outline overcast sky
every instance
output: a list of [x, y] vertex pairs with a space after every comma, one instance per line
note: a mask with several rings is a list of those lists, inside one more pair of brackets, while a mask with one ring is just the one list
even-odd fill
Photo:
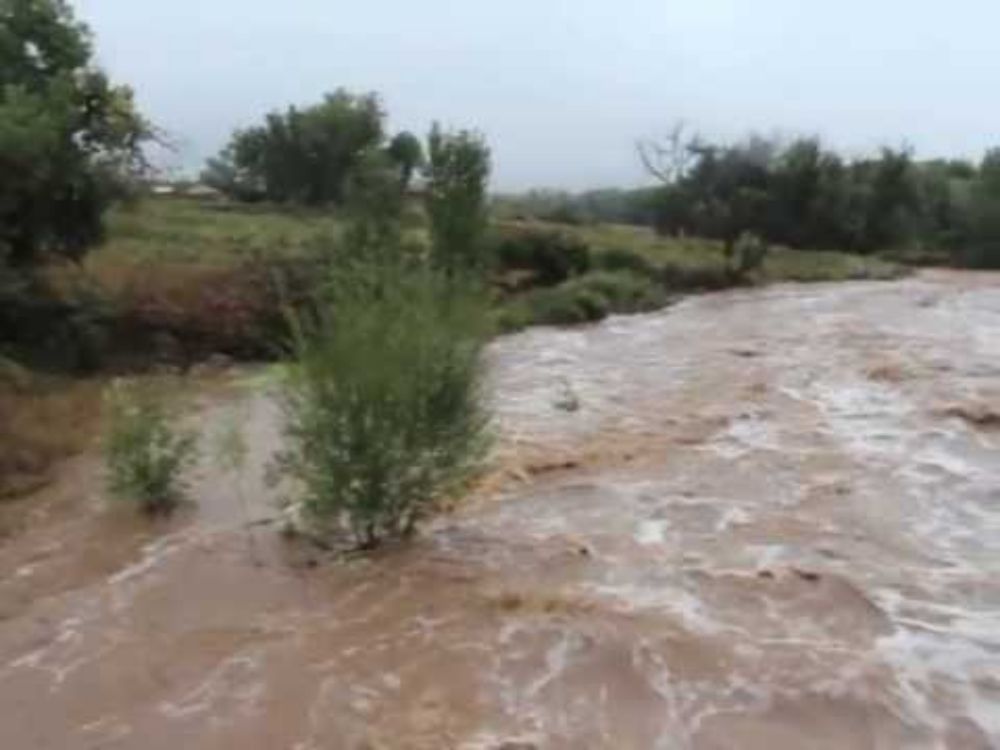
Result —
[[193, 171], [222, 145], [233, 127], [253, 122], [269, 109], [313, 102], [337, 87], [381, 93], [393, 127], [424, 132], [432, 121], [482, 130], [494, 149], [496, 188], [628, 186], [646, 181], [633, 153], [636, 139], [665, 131], [669, 123], [683, 119], [712, 137], [733, 138], [749, 131], [818, 134], [851, 153], [908, 142], [923, 156], [954, 154], [977, 156], [989, 145], [1000, 145], [1000, 0], [563, 0], [283, 0], [73, 0], [79, 14], [95, 30], [100, 60], [118, 80], [134, 85], [144, 111], [182, 147], [174, 161]]

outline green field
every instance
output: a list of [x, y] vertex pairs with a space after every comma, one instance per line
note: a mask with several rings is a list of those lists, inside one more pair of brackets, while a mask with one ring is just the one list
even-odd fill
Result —
[[339, 221], [329, 212], [200, 201], [181, 198], [151, 198], [112, 210], [108, 218], [107, 241], [89, 256], [88, 260], [99, 263], [143, 263], [168, 262], [238, 263], [277, 255], [296, 256], [316, 240], [336, 234]]
[[[100, 289], [131, 316], [157, 329], [167, 324], [182, 338], [195, 329], [202, 338], [214, 339], [211, 331], [243, 330], [248, 319], [281, 317], [274, 298], [255, 292], [273, 264], [293, 265], [335, 248], [343, 223], [334, 212], [175, 198], [151, 198], [111, 212], [107, 240], [86, 258], [84, 268]], [[535, 324], [570, 324], [596, 321], [611, 313], [630, 313], [661, 307], [680, 295], [722, 289], [738, 284], [792, 281], [806, 282], [895, 278], [905, 267], [871, 256], [833, 252], [772, 248], [762, 267], [736, 282], [727, 268], [721, 243], [702, 239], [663, 237], [644, 227], [610, 224], [571, 225], [541, 222], [493, 221], [491, 242], [525, 233], [576, 237], [586, 262], [561, 281], [544, 283], [528, 269], [517, 271], [522, 281], [512, 289], [508, 283], [511, 269], [497, 268], [498, 324], [502, 330], [514, 330]], [[426, 220], [415, 203], [404, 213], [407, 243], [415, 248], [428, 243]]]
[[[227, 265], [266, 259], [299, 257], [314, 243], [334, 240], [342, 224], [332, 212], [257, 205], [205, 202], [180, 198], [147, 199], [132, 206], [114, 209], [109, 218], [108, 240], [88, 257], [88, 263], [96, 267], [123, 264], [188, 263]], [[724, 269], [721, 243], [693, 238], [665, 238], [644, 227], [604, 224], [578, 226], [533, 222], [531, 226], [573, 234], [585, 241], [592, 251], [624, 250], [638, 255], [656, 265], [710, 273]], [[901, 266], [876, 257], [827, 251], [802, 251], [773, 247], [758, 278], [763, 282], [893, 278], [901, 273]], [[411, 233], [420, 236], [420, 216], [411, 217]]]
[[[672, 266], [683, 269], [723, 272], [724, 258], [721, 243], [695, 238], [665, 238], [646, 228], [622, 225], [601, 224], [580, 226], [546, 225], [576, 234], [594, 250], [621, 249], [637, 253], [658, 267]], [[770, 251], [758, 280], [763, 282], [796, 281], [808, 282], [859, 279], [886, 279], [898, 277], [904, 269], [899, 265], [876, 257], [828, 251], [800, 250], [775, 247]]]

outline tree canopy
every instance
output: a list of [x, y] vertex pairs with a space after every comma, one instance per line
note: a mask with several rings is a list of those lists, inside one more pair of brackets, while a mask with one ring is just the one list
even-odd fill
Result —
[[51, 255], [78, 258], [101, 237], [103, 211], [143, 165], [141, 146], [151, 133], [149, 126], [136, 110], [130, 88], [112, 85], [105, 73], [94, 64], [91, 36], [86, 26], [76, 20], [68, 4], [60, 0], [0, 0], [0, 175], [0, 257], [15, 267], [30, 266]]
[[435, 124], [428, 138], [427, 191], [427, 206], [430, 223], [433, 255], [437, 265], [450, 273], [473, 269], [484, 264], [481, 241], [488, 218], [488, 180], [491, 168], [490, 150], [481, 136], [466, 130], [451, 132], [445, 131]]
[[752, 232], [770, 242], [805, 249], [835, 249], [866, 253], [890, 249], [922, 248], [950, 250], [956, 257], [977, 265], [1000, 265], [997, 241], [1000, 236], [1000, 176], [1000, 152], [991, 152], [979, 166], [961, 160], [918, 162], [908, 149], [883, 148], [877, 155], [850, 160], [825, 147], [816, 138], [799, 138], [786, 142], [754, 136], [733, 144], [714, 144], [697, 137], [682, 140], [675, 134], [663, 144], [644, 145], [640, 152], [649, 171], [663, 182], [656, 204], [656, 224], [663, 233], [699, 235], [732, 243], [744, 232]]
[[[344, 203], [356, 172], [378, 162], [379, 169], [390, 163], [398, 172], [400, 181], [405, 187], [423, 160], [419, 139], [403, 131], [386, 144], [385, 113], [376, 94], [355, 94], [341, 89], [325, 96], [321, 103], [304, 108], [290, 107], [286, 111], [269, 113], [261, 125], [238, 130], [219, 156], [209, 161], [203, 176], [205, 182], [240, 200], [257, 200], [315, 206]], [[373, 158], [377, 153], [386, 159]]]

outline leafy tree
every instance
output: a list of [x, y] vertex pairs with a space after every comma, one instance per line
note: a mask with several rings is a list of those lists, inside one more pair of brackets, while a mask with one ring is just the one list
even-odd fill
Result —
[[268, 115], [262, 125], [236, 131], [229, 144], [216, 159], [210, 160], [202, 177], [207, 183], [239, 199], [260, 199], [309, 205], [319, 205], [344, 202], [351, 175], [369, 152], [380, 147], [384, 136], [384, 112], [375, 94], [354, 95], [342, 89], [325, 97], [323, 103], [303, 109], [291, 107], [283, 113], [275, 112]]
[[407, 131], [402, 131], [392, 138], [386, 150], [387, 155], [400, 171], [400, 178], [404, 189], [410, 185], [412, 178], [416, 171], [423, 163], [424, 157], [422, 144], [416, 136]]
[[1000, 149], [993, 149], [988, 152], [982, 161], [977, 178], [972, 184], [969, 196], [965, 218], [967, 229], [965, 241], [959, 250], [959, 259], [967, 265], [986, 268], [1000, 268]]
[[431, 233], [433, 258], [437, 266], [452, 275], [468, 270], [480, 268], [486, 263], [483, 251], [483, 237], [487, 221], [487, 185], [491, 167], [489, 150], [482, 137], [469, 131], [445, 132], [435, 123], [428, 139], [429, 162], [426, 169], [427, 187], [427, 202]]
[[918, 188], [911, 153], [906, 150], [894, 150], [885, 148], [878, 160], [860, 166], [869, 171], [869, 198], [867, 202], [866, 230], [863, 249], [872, 250], [907, 244], [913, 237], [915, 217], [919, 210]]
[[688, 193], [688, 223], [695, 234], [720, 239], [724, 242], [727, 254], [731, 253], [738, 238], [743, 232], [757, 230], [767, 215], [769, 170], [774, 158], [775, 145], [759, 138], [752, 138], [744, 143], [729, 147], [718, 147], [699, 143], [692, 146], [696, 159], [695, 164], [682, 179], [682, 184]]
[[68, 4], [60, 0], [0, 0], [0, 176], [0, 256], [17, 269], [33, 266], [49, 255], [78, 258], [101, 237], [103, 211], [143, 165], [141, 146], [151, 135], [151, 128], [136, 111], [130, 88], [112, 85], [105, 73], [94, 65], [92, 40], [88, 29], [75, 18]]
[[734, 253], [736, 240], [746, 231], [766, 241], [800, 248], [841, 249], [863, 252], [915, 245], [953, 223], [949, 181], [963, 173], [962, 163], [948, 164], [944, 184], [928, 181], [907, 150], [884, 149], [877, 158], [846, 162], [813, 138], [796, 139], [787, 144], [755, 136], [734, 145], [713, 144], [699, 138], [684, 140], [677, 133], [662, 146], [644, 146], [641, 155], [649, 171], [663, 181], [655, 217], [656, 228], [665, 233], [692, 233], [723, 241], [728, 254]]

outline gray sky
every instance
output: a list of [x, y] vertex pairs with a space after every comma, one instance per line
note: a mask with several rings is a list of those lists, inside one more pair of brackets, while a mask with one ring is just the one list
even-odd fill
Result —
[[1000, 3], [996, 0], [575, 0], [361, 0], [73, 0], [79, 14], [97, 33], [99, 58], [116, 79], [135, 86], [143, 111], [178, 141], [182, 151], [174, 161], [194, 170], [223, 144], [234, 127], [255, 122], [264, 112], [293, 103], [307, 104], [338, 87], [381, 93], [393, 127], [424, 132], [432, 120], [482, 130], [494, 149], [496, 188], [628, 186], [646, 181], [633, 152], [635, 139], [663, 132], [680, 118], [713, 137], [732, 138], [750, 131], [817, 134], [850, 153], [909, 142], [921, 156], [978, 155], [989, 145], [1000, 145], [1000, 46]]

